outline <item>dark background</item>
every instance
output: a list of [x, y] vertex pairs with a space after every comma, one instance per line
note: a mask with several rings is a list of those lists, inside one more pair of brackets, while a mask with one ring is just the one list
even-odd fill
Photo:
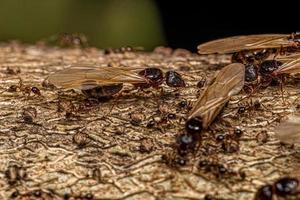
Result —
[[87, 36], [90, 45], [100, 48], [116, 48], [124, 46], [140, 46], [149, 51], [160, 45], [170, 46], [174, 48], [185, 48], [195, 52], [198, 44], [214, 39], [236, 35], [268, 33], [289, 33], [299, 31], [300, 17], [299, 5], [294, 1], [249, 1], [194, 0], [174, 1], [160, 0], [42, 0], [0, 0], [0, 41], [18, 40], [27, 43], [35, 43], [41, 40], [46, 41], [61, 33], [82, 33]]
[[167, 43], [172, 47], [181, 47], [196, 51], [196, 46], [201, 43], [218, 38], [237, 35], [268, 33], [289, 33], [300, 31], [300, 15], [299, 4], [294, 1], [242, 1], [216, 1], [174, 1], [170, 2], [156, 0], [157, 4], [161, 12]]

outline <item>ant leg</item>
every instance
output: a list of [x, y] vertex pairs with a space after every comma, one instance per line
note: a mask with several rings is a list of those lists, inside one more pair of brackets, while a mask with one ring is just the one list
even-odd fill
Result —
[[284, 96], [283, 84], [284, 80], [283, 81], [284, 77], [282, 76], [280, 76], [280, 85], [281, 97], [284, 105], [286, 105], [286, 102]]
[[285, 104], [284, 94], [282, 81], [280, 81], [280, 86], [281, 96], [284, 106]]
[[253, 86], [251, 85], [244, 85], [244, 91], [247, 92], [249, 91], [249, 96], [247, 97], [250, 97], [254, 90], [253, 91]]
[[165, 95], [164, 94], [164, 90], [163, 87], [159, 87], [156, 89], [159, 89], [160, 95], [161, 96]]
[[111, 113], [113, 109], [116, 105], [118, 103], [117, 100], [119, 100], [120, 96], [121, 98], [122, 92], [120, 92], [116, 95], [115, 95], [112, 105], [109, 110], [108, 114], [106, 115], [110, 114], [111, 114]]
[[261, 84], [259, 83], [256, 84], [258, 85], [245, 85], [244, 87], [248, 88], [249, 90], [249, 95], [248, 93], [247, 98], [249, 98], [260, 89]]

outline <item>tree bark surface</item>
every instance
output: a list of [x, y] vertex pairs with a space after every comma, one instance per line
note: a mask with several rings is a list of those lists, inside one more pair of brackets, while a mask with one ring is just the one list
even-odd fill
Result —
[[[290, 145], [282, 145], [274, 136], [274, 127], [286, 116], [300, 108], [299, 89], [300, 83], [295, 81], [284, 85], [282, 94], [279, 86], [272, 86], [249, 95], [243, 92], [233, 97], [207, 132], [203, 133], [202, 138], [195, 151], [190, 153], [184, 159], [185, 165], [181, 165], [176, 150], [176, 136], [184, 132], [184, 124], [189, 108], [203, 90], [201, 83], [209, 84], [216, 72], [222, 67], [230, 63], [230, 57], [223, 55], [200, 56], [181, 49], [173, 50], [166, 48], [158, 48], [153, 52], [132, 52], [104, 54], [104, 51], [92, 48], [82, 49], [64, 49], [41, 46], [33, 46], [12, 43], [0, 45], [0, 199], [114, 199], [202, 199], [208, 194], [218, 199], [253, 199], [258, 188], [265, 184], [272, 183], [280, 177], [291, 174], [299, 162], [297, 155], [298, 148]], [[88, 99], [77, 91], [61, 91], [43, 83], [44, 79], [51, 73], [69, 66], [75, 63], [89, 63], [99, 67], [106, 66], [142, 67], [147, 66], [159, 67], [164, 70], [175, 70], [181, 74], [186, 81], [187, 87], [180, 89], [169, 88], [164, 82], [161, 89], [150, 88], [140, 91], [129, 85], [125, 85], [122, 92], [105, 101]], [[236, 140], [235, 131], [238, 127], [243, 134]], [[221, 133], [226, 138], [220, 142], [216, 139]], [[30, 92], [36, 86], [41, 94]], [[211, 163], [210, 167], [202, 168], [205, 162]], [[260, 101], [260, 107], [255, 106], [256, 101]]]

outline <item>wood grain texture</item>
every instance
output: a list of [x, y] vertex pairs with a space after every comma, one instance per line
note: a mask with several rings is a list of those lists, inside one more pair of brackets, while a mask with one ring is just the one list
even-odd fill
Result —
[[[204, 78], [209, 82], [217, 71], [230, 62], [230, 57], [221, 55], [200, 56], [183, 50], [173, 50], [161, 48], [151, 53], [129, 53], [104, 55], [103, 51], [94, 48], [82, 49], [63, 49], [40, 46], [30, 46], [13, 43], [0, 45], [0, 193], [0, 199], [9, 199], [15, 195], [17, 199], [52, 199], [104, 199], [162, 199], [166, 200], [177, 199], [202, 199], [207, 193], [218, 199], [252, 199], [257, 189], [267, 183], [272, 183], [278, 178], [291, 173], [299, 161], [295, 155], [299, 153], [299, 149], [281, 145], [274, 135], [274, 128], [283, 117], [295, 111], [299, 105], [300, 84], [295, 82], [284, 85], [284, 103], [279, 86], [273, 86], [249, 96], [244, 92], [233, 97], [208, 131], [203, 134], [201, 143], [195, 152], [188, 155], [187, 164], [183, 166], [171, 164], [175, 153], [175, 136], [184, 132], [184, 122], [187, 117], [188, 109], [179, 107], [180, 102], [185, 101], [193, 103], [204, 89], [197, 87], [197, 83]], [[96, 102], [92, 100], [86, 100], [84, 96], [76, 91], [60, 91], [42, 86], [43, 80], [51, 73], [75, 63], [86, 63], [125, 67], [146, 65], [175, 70], [182, 74], [187, 83], [187, 87], [183, 89], [174, 89], [163, 85], [163, 91], [152, 89], [140, 91], [127, 84], [122, 93], [105, 102]], [[244, 132], [237, 141], [239, 148], [234, 152], [224, 152], [221, 142], [216, 142], [215, 138], [220, 132], [231, 136], [236, 127]], [[219, 175], [199, 168], [199, 162], [204, 160], [220, 163], [230, 172]], [[41, 95], [25, 94], [26, 89], [34, 86], [40, 89]], [[176, 114], [176, 118], [163, 123], [161, 119], [170, 113]], [[255, 111], [251, 106], [255, 100], [261, 101], [261, 107]], [[262, 132], [268, 136], [264, 144], [258, 138]], [[238, 108], [243, 105], [247, 107], [246, 111], [238, 114]], [[19, 86], [20, 77], [24, 85], [14, 91], [13, 85]], [[154, 128], [148, 125], [151, 120], [155, 121]], [[15, 178], [9, 174], [17, 171]]]

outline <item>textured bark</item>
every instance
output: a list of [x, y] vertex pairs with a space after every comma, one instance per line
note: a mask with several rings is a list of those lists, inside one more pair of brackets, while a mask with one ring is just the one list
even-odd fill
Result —
[[[218, 199], [253, 199], [255, 193], [259, 187], [267, 183], [273, 183], [276, 179], [291, 173], [299, 161], [296, 156], [297, 148], [287, 145], [281, 145], [274, 135], [273, 129], [283, 117], [299, 108], [299, 82], [284, 85], [283, 102], [280, 87], [271, 86], [248, 97], [244, 92], [232, 98], [220, 116], [203, 135], [201, 142], [193, 153], [188, 154], [185, 166], [180, 166], [176, 160], [175, 136], [184, 132], [184, 123], [189, 106], [180, 107], [181, 101], [194, 102], [204, 88], [197, 87], [198, 81], [206, 79], [207, 84], [219, 68], [230, 62], [229, 56], [199, 56], [183, 50], [158, 49], [151, 53], [141, 53], [129, 52], [104, 55], [103, 51], [96, 49], [63, 49], [15, 44], [2, 44], [0, 48], [0, 174], [0, 199], [8, 199], [14, 197], [18, 199], [108, 199], [202, 199], [207, 193]], [[91, 63], [98, 65], [151, 66], [175, 70], [182, 74], [188, 85], [183, 89], [172, 89], [163, 84], [163, 91], [152, 89], [140, 91], [129, 85], [119, 94], [113, 98], [102, 102], [86, 99], [82, 94], [72, 91], [59, 91], [50, 87], [42, 86], [43, 81], [50, 73], [78, 62]], [[199, 162], [204, 160], [222, 165], [226, 169], [224, 173], [214, 169], [209, 170], [199, 167]], [[234, 128], [239, 128], [244, 132], [239, 139], [234, 139]], [[217, 142], [215, 138], [220, 133], [226, 133], [225, 142]], [[175, 119], [161, 120], [170, 113], [177, 114]], [[31, 87], [37, 87], [40, 91], [41, 95], [30, 92]], [[260, 108], [254, 110], [255, 99], [262, 103]], [[245, 112], [237, 112], [243, 104], [246, 108]]]

